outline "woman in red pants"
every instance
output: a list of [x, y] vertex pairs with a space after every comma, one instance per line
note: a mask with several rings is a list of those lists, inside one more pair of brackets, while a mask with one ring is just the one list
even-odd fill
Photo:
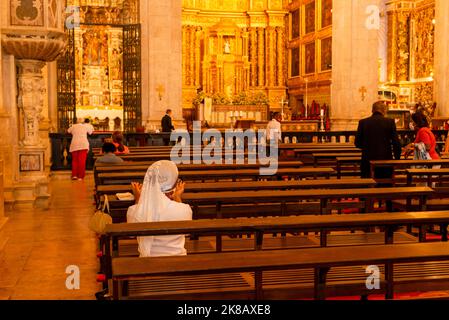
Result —
[[74, 125], [68, 129], [68, 132], [73, 135], [72, 140], [70, 147], [70, 151], [72, 155], [72, 180], [83, 180], [85, 176], [86, 162], [89, 149], [89, 142], [87, 136], [92, 134], [94, 130], [93, 126], [90, 123], [90, 119], [85, 119], [84, 123], [79, 123]]

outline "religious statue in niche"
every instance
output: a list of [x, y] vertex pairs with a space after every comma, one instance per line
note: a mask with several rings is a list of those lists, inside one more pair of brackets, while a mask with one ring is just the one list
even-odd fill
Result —
[[305, 30], [306, 34], [311, 33], [315, 31], [315, 12], [316, 14], [315, 7], [315, 1], [314, 1], [312, 2], [311, 2], [305, 6]]
[[107, 33], [102, 30], [88, 30], [83, 36], [83, 50], [84, 54], [83, 59], [83, 65], [97, 66], [106, 65], [108, 64], [107, 58], [108, 46], [108, 38]]
[[305, 72], [306, 74], [310, 74], [315, 73], [315, 43], [313, 42], [308, 44], [305, 47]]
[[231, 54], [231, 44], [229, 39], [227, 39], [225, 40], [224, 49], [224, 54]]
[[328, 26], [332, 25], [332, 0], [322, 0], [322, 28], [328, 27]]
[[332, 37], [324, 39], [321, 42], [321, 71], [327, 71], [332, 69]]

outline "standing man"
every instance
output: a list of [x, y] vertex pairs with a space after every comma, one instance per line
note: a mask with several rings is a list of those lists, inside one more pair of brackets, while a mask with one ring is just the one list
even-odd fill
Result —
[[[402, 149], [397, 132], [395, 121], [385, 117], [387, 113], [387, 106], [382, 102], [376, 102], [373, 106], [372, 113], [374, 114], [369, 118], [360, 121], [355, 142], [356, 147], [362, 149], [362, 163], [361, 168], [362, 174], [362, 178], [371, 178], [371, 172], [370, 161], [379, 160], [400, 160]], [[389, 168], [379, 168], [374, 174], [373, 178], [384, 179], [391, 179], [393, 175], [393, 169]]]
[[280, 144], [282, 141], [282, 127], [281, 129], [282, 115], [278, 112], [277, 112], [273, 114], [273, 120], [269, 122], [267, 126], [266, 133], [267, 144], [278, 141]]
[[[175, 129], [172, 123], [172, 110], [170, 109], [169, 108], [166, 112], [166, 114], [162, 119], [161, 121], [162, 131], [163, 134], [171, 133]], [[167, 147], [170, 143], [170, 137], [166, 138], [164, 135], [163, 141], [164, 139], [164, 143]]]
[[268, 123], [266, 131], [266, 146], [267, 150], [266, 153], [267, 155], [279, 157], [279, 151], [278, 147], [281, 142], [282, 144], [282, 129], [281, 124], [282, 120], [282, 116], [279, 112], [273, 113], [273, 120]]
[[90, 147], [88, 139], [88, 135], [92, 135], [94, 131], [93, 127], [90, 123], [90, 119], [85, 119], [83, 123], [79, 123], [72, 126], [68, 129], [68, 133], [72, 134], [72, 139], [70, 147], [70, 152], [72, 155], [72, 180], [83, 180], [85, 176], [86, 165], [87, 155], [89, 151]]

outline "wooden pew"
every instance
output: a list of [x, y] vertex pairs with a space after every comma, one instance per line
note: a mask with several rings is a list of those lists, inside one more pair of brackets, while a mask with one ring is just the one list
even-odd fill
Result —
[[[427, 183], [428, 186], [433, 187], [435, 194], [428, 202], [428, 208], [432, 210], [446, 210], [449, 206], [449, 187], [447, 186], [449, 182], [449, 169], [406, 169], [407, 185], [412, 186], [420, 182]], [[403, 200], [398, 200], [393, 202], [395, 208], [402, 210], [405, 207], [416, 208], [417, 204], [416, 202], [409, 199], [407, 202]]]
[[[186, 171], [203, 170], [207, 169], [212, 170], [229, 170], [252, 169], [258, 169], [266, 166], [259, 163], [229, 164], [222, 163], [224, 164], [212, 164], [208, 165], [202, 164], [189, 164], [185, 165], [181, 164], [177, 166], [179, 171]], [[95, 167], [96, 172], [101, 173], [123, 171], [129, 172], [138, 171], [144, 171], [148, 169], [154, 162], [150, 163], [152, 164], [137, 165], [119, 164], [106, 166], [104, 165]], [[278, 168], [299, 168], [303, 166], [303, 163], [300, 161], [282, 161], [278, 163]]]
[[341, 200], [349, 197], [354, 198], [365, 199], [364, 207], [361, 207], [367, 212], [371, 212], [374, 200], [386, 200], [409, 199], [418, 198], [420, 206], [419, 211], [426, 211], [427, 198], [435, 193], [433, 189], [426, 187], [410, 187], [406, 188], [376, 188], [360, 189], [338, 190], [320, 190], [320, 192], [312, 190], [266, 191], [258, 191], [207, 193], [196, 194], [192, 193], [183, 195], [183, 201], [193, 206], [194, 220], [198, 214], [199, 206], [215, 205], [215, 209], [213, 213], [213, 217], [218, 219], [223, 218], [222, 206], [226, 205], [247, 204], [259, 204], [280, 203], [279, 215], [283, 216], [293, 213], [287, 210], [287, 203], [298, 203], [298, 201], [306, 201], [315, 200], [320, 202], [320, 214], [328, 214], [331, 209], [339, 205], [339, 203], [332, 203], [331, 200]]
[[[252, 298], [257, 300], [270, 299], [265, 290], [270, 284], [263, 280], [267, 273], [281, 271], [286, 274], [291, 270], [306, 269], [315, 269], [314, 284], [314, 298], [322, 300], [326, 298], [327, 277], [331, 268], [376, 265], [385, 265], [385, 299], [393, 299], [396, 285], [395, 280], [396, 271], [395, 267], [399, 264], [416, 263], [445, 262], [449, 261], [449, 243], [432, 243], [430, 244], [390, 245], [376, 247], [370, 246], [355, 247], [348, 250], [344, 247], [297, 250], [263, 251], [236, 253], [226, 253], [184, 256], [183, 257], [143, 258], [116, 258], [112, 260], [113, 296], [116, 300], [128, 296], [129, 290], [128, 281], [142, 280], [165, 276], [171, 277], [184, 276], [194, 276], [199, 278], [203, 275], [247, 273], [255, 273], [254, 284], [250, 289], [246, 288], [244, 298]], [[366, 286], [360, 286], [360, 295], [367, 295], [380, 292], [366, 290]], [[409, 277], [417, 276], [419, 279], [420, 268], [413, 271], [409, 270]], [[297, 293], [298, 285], [291, 284], [288, 291]], [[421, 278], [421, 282], [415, 281], [415, 287], [419, 288], [419, 284], [430, 280]], [[220, 291], [222, 299], [225, 293]], [[233, 289], [239, 291], [238, 287]]]
[[[358, 153], [313, 153], [312, 156], [314, 160], [314, 167], [318, 167], [320, 163], [320, 161], [325, 160], [332, 160], [336, 161], [337, 158], [348, 158], [361, 157], [361, 155], [358, 151]], [[326, 163], [327, 166], [330, 163]]]
[[[425, 211], [427, 207], [427, 199], [435, 193], [431, 188], [423, 187], [411, 187], [407, 188], [389, 188], [347, 189], [306, 190], [302, 189], [296, 190], [275, 190], [253, 191], [185, 193], [182, 200], [192, 206], [194, 219], [215, 219], [245, 217], [301, 215], [314, 212], [318, 214], [327, 214], [334, 210], [353, 209], [357, 208], [365, 212], [372, 212], [374, 200], [399, 200], [418, 199], [418, 207], [406, 207], [403, 211], [409, 211], [413, 208], [417, 211]], [[131, 201], [118, 201], [115, 196], [110, 200], [111, 214], [115, 222], [124, 221], [128, 207], [135, 203]], [[348, 198], [354, 199], [346, 202], [341, 201]], [[353, 200], [360, 199], [360, 201]]]
[[361, 157], [359, 156], [355, 157], [338, 157], [336, 158], [337, 164], [337, 169], [336, 167], [337, 175], [337, 179], [341, 179], [343, 175], [343, 168], [346, 168], [347, 166], [351, 166], [354, 170], [353, 174], [356, 175], [360, 176], [360, 173]]
[[376, 169], [381, 168], [392, 168], [394, 171], [394, 175], [392, 180], [388, 179], [378, 180], [379, 183], [390, 183], [395, 184], [402, 183], [406, 184], [406, 176], [403, 177], [398, 175], [405, 174], [405, 169], [411, 169], [414, 167], [428, 166], [431, 167], [436, 166], [449, 167], [449, 160], [443, 160], [428, 160], [424, 161], [420, 160], [395, 160], [371, 161], [371, 176], [374, 177], [374, 173]]
[[[235, 181], [239, 179], [247, 179], [258, 180], [263, 179], [272, 180], [286, 176], [290, 178], [316, 178], [320, 177], [329, 179], [331, 175], [336, 172], [330, 168], [281, 168], [276, 171], [275, 175], [268, 176], [262, 175], [259, 169], [229, 170], [215, 170], [193, 171], [181, 171], [178, 176], [185, 181], [230, 180]], [[146, 173], [142, 171], [140, 172], [124, 172], [102, 173], [98, 174], [98, 185], [113, 184], [128, 184], [134, 181], [138, 182], [143, 180]]]
[[355, 148], [334, 148], [314, 149], [295, 149], [294, 151], [297, 157], [314, 154], [333, 153], [341, 154], [348, 153], [357, 153], [357, 155], [361, 155], [361, 150], [357, 148], [353, 147]]
[[[269, 234], [275, 232], [321, 232], [318, 244], [322, 247], [340, 245], [342, 242], [332, 243], [330, 232], [335, 231], [346, 231], [370, 229], [379, 227], [386, 232], [382, 233], [384, 244], [395, 244], [394, 232], [400, 227], [413, 226], [419, 228], [420, 232], [419, 241], [425, 242], [424, 225], [439, 225], [444, 232], [441, 241], [448, 241], [449, 211], [439, 212], [390, 213], [368, 214], [361, 215], [357, 214], [321, 216], [299, 216], [260, 218], [247, 218], [180, 221], [141, 223], [133, 223], [111, 224], [106, 226], [104, 238], [104, 253], [106, 257], [118, 256], [119, 241], [133, 237], [190, 234], [195, 234], [204, 236], [215, 235], [220, 238], [224, 235], [236, 233], [254, 234], [254, 250], [264, 250], [264, 234]], [[222, 252], [223, 248], [220, 240], [215, 248], [210, 248], [218, 252]], [[110, 249], [114, 247], [114, 253]]]
[[[212, 192], [235, 191], [280, 190], [309, 189], [345, 189], [369, 187], [375, 187], [377, 183], [372, 179], [348, 179], [342, 180], [331, 179], [327, 180], [305, 180], [283, 181], [252, 181], [230, 182], [200, 183], [187, 183], [185, 187], [185, 193], [200, 192]], [[107, 194], [108, 195], [114, 195], [118, 193], [132, 192], [132, 189], [130, 185], [101, 185], [97, 187], [97, 194], [100, 196]]]
[[[241, 182], [196, 183], [190, 183], [186, 184], [185, 193], [217, 192], [234, 191], [232, 192], [270, 190], [274, 191], [283, 190], [332, 189], [354, 189], [375, 187], [376, 183], [373, 179], [355, 179], [339, 180], [332, 179], [328, 180], [311, 180], [289, 181], [263, 181]], [[128, 201], [118, 200], [115, 194], [123, 192], [132, 192], [130, 185], [110, 185], [105, 186], [98, 186], [99, 198], [107, 193], [113, 217], [115, 222], [122, 222], [127, 209], [134, 204], [134, 201]], [[238, 207], [234, 209], [226, 207], [226, 211], [234, 211], [238, 213], [246, 212], [248, 216], [253, 215], [257, 215], [258, 211], [262, 210], [267, 213], [278, 213], [279, 209], [279, 205], [270, 205], [266, 204], [261, 209], [261, 205], [245, 207], [244, 209]], [[317, 207], [316, 203], [309, 203], [300, 206], [302, 210], [309, 210], [312, 212], [310, 208]], [[353, 203], [344, 203], [345, 206], [350, 207], [354, 205]], [[294, 205], [291, 209], [294, 210], [299, 207]], [[286, 209], [290, 209], [288, 205]], [[209, 210], [204, 210], [210, 213]]]

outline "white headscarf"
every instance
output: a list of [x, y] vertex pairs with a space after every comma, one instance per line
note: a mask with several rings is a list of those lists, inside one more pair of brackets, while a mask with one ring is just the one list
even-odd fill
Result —
[[168, 206], [171, 201], [165, 194], [174, 190], [179, 175], [177, 167], [175, 163], [167, 160], [163, 160], [155, 163], [149, 168], [145, 176], [140, 198], [136, 208], [135, 218], [139, 222], [147, 222], [160, 221], [161, 215]]
[[[134, 217], [137, 222], [143, 223], [157, 221], [161, 221], [161, 214], [166, 211], [171, 201], [165, 194], [174, 190], [178, 177], [178, 170], [176, 164], [171, 161], [164, 160], [154, 163], [148, 170], [145, 176], [140, 198], [138, 204], [136, 205]], [[139, 249], [141, 257], [150, 257], [152, 250], [154, 237], [150, 236], [146, 237], [138, 237]]]

